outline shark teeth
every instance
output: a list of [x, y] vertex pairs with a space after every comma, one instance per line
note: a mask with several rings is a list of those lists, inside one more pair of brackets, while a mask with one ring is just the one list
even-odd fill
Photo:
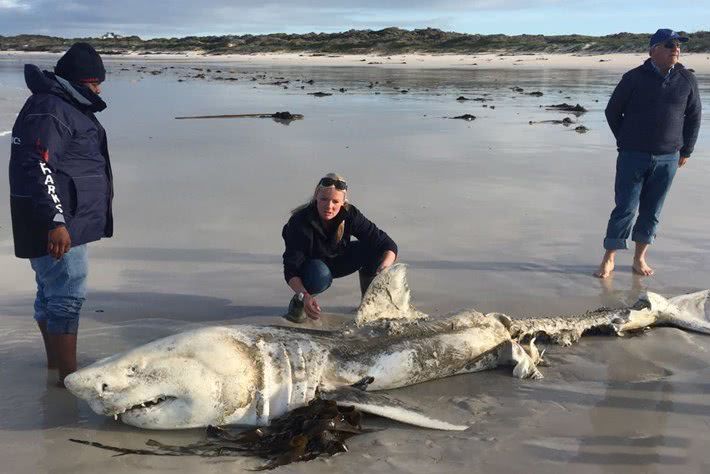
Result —
[[113, 416], [115, 420], [118, 420], [118, 416], [129, 411], [133, 410], [142, 409], [146, 409], [158, 405], [159, 403], [175, 399], [175, 397], [170, 396], [166, 395], [162, 395], [146, 401], [121, 409], [115, 409], [105, 413], [109, 416]]

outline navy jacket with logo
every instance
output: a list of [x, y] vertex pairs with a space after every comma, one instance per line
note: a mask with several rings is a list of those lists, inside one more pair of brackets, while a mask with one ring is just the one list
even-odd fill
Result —
[[385, 233], [363, 215], [356, 207], [351, 204], [344, 205], [334, 220], [335, 228], [340, 222], [345, 221], [344, 233], [339, 241], [335, 241], [335, 232], [328, 232], [323, 228], [315, 205], [311, 204], [293, 214], [282, 230], [282, 234], [285, 244], [285, 251], [283, 255], [284, 276], [287, 283], [293, 276], [298, 276], [301, 266], [309, 259], [329, 260], [344, 254], [352, 235], [377, 253], [383, 253], [389, 249], [397, 255], [398, 249], [396, 243]]
[[693, 151], [698, 135], [701, 117], [701, 105], [697, 82], [693, 74], [681, 64], [676, 64], [668, 77], [664, 79], [654, 68], [649, 58], [644, 64], [625, 73], [613, 93], [605, 111], [608, 123], [616, 139], [619, 150], [648, 152], [654, 154], [670, 154], [680, 151], [681, 157], [689, 157]]
[[40, 71], [35, 65], [25, 65], [25, 80], [32, 94], [20, 112], [13, 128], [9, 170], [13, 232], [16, 257], [33, 258], [47, 255], [48, 231], [59, 225], [67, 225], [73, 247], [113, 235], [112, 199], [113, 195], [112, 175], [105, 131], [93, 113], [105, 109], [106, 104], [85, 86], [71, 83], [47, 71]]

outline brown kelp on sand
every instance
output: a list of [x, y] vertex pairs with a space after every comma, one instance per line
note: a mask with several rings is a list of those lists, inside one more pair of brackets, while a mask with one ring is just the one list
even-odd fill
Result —
[[306, 406], [295, 409], [272, 422], [269, 426], [243, 431], [233, 431], [219, 427], [209, 426], [206, 431], [207, 440], [183, 446], [166, 445], [150, 438], [146, 443], [149, 449], [136, 449], [117, 447], [86, 440], [70, 439], [70, 441], [116, 452], [118, 456], [130, 454], [164, 456], [194, 456], [209, 457], [232, 456], [250, 456], [263, 458], [266, 462], [254, 470], [269, 470], [279, 466], [294, 462], [311, 460], [323, 455], [333, 455], [348, 450], [344, 442], [352, 436], [373, 431], [361, 428], [361, 413], [353, 407], [338, 405], [335, 401], [316, 398]]

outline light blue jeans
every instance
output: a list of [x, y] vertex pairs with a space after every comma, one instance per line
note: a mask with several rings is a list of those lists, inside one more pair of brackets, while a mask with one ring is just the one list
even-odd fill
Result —
[[29, 259], [35, 273], [37, 290], [34, 306], [34, 319], [38, 322], [46, 322], [48, 334], [74, 334], [78, 333], [79, 314], [86, 295], [86, 283], [88, 272], [88, 253], [86, 245], [72, 247], [59, 261], [48, 255], [42, 257]]
[[[610, 216], [603, 248], [609, 250], [624, 249], [628, 248], [626, 241], [630, 234], [634, 242], [650, 244], [654, 241], [663, 204], [678, 167], [679, 153], [656, 155], [647, 152], [621, 151], [617, 157], [615, 188], [615, 207]], [[638, 216], [632, 230], [632, 225], [638, 208]]]

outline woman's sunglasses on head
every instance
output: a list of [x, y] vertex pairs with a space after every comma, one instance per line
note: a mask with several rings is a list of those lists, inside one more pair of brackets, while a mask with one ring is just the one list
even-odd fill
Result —
[[319, 186], [326, 187], [334, 186], [338, 190], [342, 191], [347, 190], [347, 186], [346, 182], [341, 180], [325, 177], [319, 181]]

